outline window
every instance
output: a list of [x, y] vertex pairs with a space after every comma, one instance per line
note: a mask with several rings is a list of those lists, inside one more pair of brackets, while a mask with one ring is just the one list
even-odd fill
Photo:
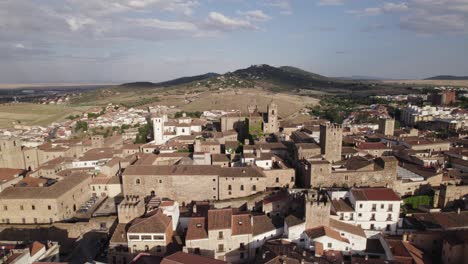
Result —
[[244, 191], [244, 185], [241, 185], [240, 188], [241, 191]]
[[218, 235], [218, 239], [223, 239], [223, 232], [221, 231], [219, 231]]
[[374, 212], [371, 216], [370, 221], [375, 221], [376, 219], [375, 220], [375, 215]]
[[22, 204], [20, 207], [20, 210], [24, 210], [24, 208]]
[[244, 243], [240, 243], [240, 247], [239, 245], [240, 250], [244, 250], [245, 248], [245, 244]]
[[160, 178], [159, 183], [162, 183], [162, 180]]
[[359, 204], [359, 208], [363, 209], [361, 208], [363, 208], [363, 204]]
[[291, 182], [294, 182], [294, 177], [291, 177]]
[[276, 177], [276, 183], [279, 183], [279, 179], [280, 178]]
[[136, 179], [136, 183], [138, 186], [141, 182], [140, 179]]
[[6, 212], [8, 210], [8, 206], [4, 205], [4, 207], [3, 207]]
[[224, 252], [224, 245], [222, 244], [218, 244], [218, 252]]
[[151, 235], [142, 235], [141, 238], [141, 240], [151, 240], [152, 239]]
[[390, 212], [387, 217], [387, 221], [392, 221], [392, 215]]
[[35, 205], [32, 205], [32, 210], [35, 210]]
[[129, 235], [129, 240], [140, 240], [140, 236], [138, 235]]
[[332, 243], [329, 243], [327, 244], [328, 248], [332, 248]]
[[34, 223], [37, 224], [38, 220], [37, 222], [37, 218], [34, 218]]
[[252, 187], [252, 191], [256, 191], [256, 185], [253, 185]]
[[164, 236], [162, 235], [154, 235], [153, 238], [155, 240], [164, 240]]
[[381, 209], [384, 209], [384, 204], [381, 204]]
[[393, 204], [389, 204], [388, 207], [388, 211], [393, 211]]
[[372, 211], [376, 211], [376, 204], [372, 204]]
[[370, 227], [371, 230], [374, 230], [375, 228], [374, 224], [371, 224]]
[[358, 213], [358, 217], [362, 217], [362, 213]]
[[232, 186], [230, 185], [228, 185], [228, 190], [232, 190]]

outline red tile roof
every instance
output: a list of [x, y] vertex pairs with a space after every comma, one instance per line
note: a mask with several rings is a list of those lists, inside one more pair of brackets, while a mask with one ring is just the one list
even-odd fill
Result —
[[194, 217], [189, 219], [186, 237], [186, 240], [193, 240], [204, 239], [208, 238], [208, 234], [206, 230], [206, 219], [203, 217]]
[[244, 214], [240, 215], [233, 215], [232, 218], [232, 225], [231, 223], [232, 231], [232, 235], [239, 235], [252, 234], [252, 230], [251, 219], [249, 214]]
[[208, 230], [229, 229], [231, 228], [231, 219], [233, 211], [232, 209], [216, 209], [214, 210], [210, 210], [208, 213]]
[[315, 228], [309, 229], [304, 231], [307, 236], [311, 239], [320, 238], [318, 237], [326, 236], [342, 242], [349, 243], [348, 239], [341, 237], [340, 233], [327, 226], [320, 226]]
[[394, 189], [386, 188], [363, 188], [361, 189], [355, 189], [351, 190], [352, 193], [354, 197], [357, 201], [401, 201], [401, 198], [392, 190]]

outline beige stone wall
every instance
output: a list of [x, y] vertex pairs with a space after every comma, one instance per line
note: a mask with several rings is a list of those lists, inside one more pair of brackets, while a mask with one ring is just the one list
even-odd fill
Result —
[[331, 164], [312, 164], [311, 167], [309, 176], [312, 187], [349, 186], [347, 187], [356, 186], [365, 186], [378, 187], [383, 186], [392, 187], [397, 178], [397, 163], [396, 158], [386, 162], [381, 161], [383, 169], [378, 169], [374, 170], [372, 165], [367, 170], [351, 171], [331, 171]]
[[[149, 196], [153, 190], [155, 195], [161, 197], [165, 197], [173, 199], [180, 203], [195, 200], [201, 201], [206, 200], [218, 199], [218, 175], [175, 175], [171, 176], [144, 175], [140, 176], [136, 175], [123, 175], [123, 191], [124, 195], [138, 195], [141, 197]], [[136, 184], [136, 179], [140, 179], [140, 184]]]
[[279, 187], [293, 187], [295, 183], [295, 170], [291, 168], [287, 169], [281, 169], [263, 170], [264, 175], [265, 173], [266, 179], [266, 187], [268, 188]]
[[[21, 224], [32, 224], [36, 223], [43, 224], [59, 221], [71, 218], [74, 214], [76, 210], [90, 198], [90, 190], [89, 186], [91, 179], [90, 177], [84, 181], [77, 185], [61, 196], [56, 198], [41, 199], [40, 196], [35, 198], [25, 199], [4, 199], [0, 200], [0, 219], [2, 223]], [[46, 188], [44, 187], [34, 187], [37, 188]]]
[[438, 207], [443, 208], [450, 204], [454, 201], [460, 199], [466, 195], [468, 195], [468, 185], [441, 185], [440, 194], [439, 193]]
[[219, 177], [219, 199], [221, 200], [242, 197], [248, 196], [265, 190], [266, 188], [266, 178], [262, 177], [256, 178], [257, 177], [252, 178], [246, 177], [235, 177], [231, 178]]
[[13, 138], [11, 139], [0, 139], [0, 167], [7, 168], [25, 168], [24, 163], [23, 155], [21, 149], [21, 140]]

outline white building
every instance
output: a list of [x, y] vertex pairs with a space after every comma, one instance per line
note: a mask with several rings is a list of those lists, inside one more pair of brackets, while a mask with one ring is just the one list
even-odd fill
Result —
[[192, 135], [192, 133], [198, 133], [202, 131], [202, 126], [203, 122], [198, 119], [194, 119], [185, 116], [185, 113], [181, 118], [169, 120], [166, 114], [158, 115], [159, 116], [152, 117], [154, 137], [155, 144], [160, 145], [165, 143], [169, 140], [178, 136], [188, 135]]
[[397, 195], [393, 189], [387, 188], [357, 188], [352, 189], [341, 198], [332, 200], [332, 214], [331, 218], [342, 222], [359, 226], [366, 230], [367, 235], [378, 233], [375, 231], [382, 231], [392, 233], [396, 232], [400, 209], [402, 202], [401, 198]]

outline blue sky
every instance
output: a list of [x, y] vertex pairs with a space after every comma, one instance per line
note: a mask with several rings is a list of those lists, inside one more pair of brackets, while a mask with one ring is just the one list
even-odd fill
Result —
[[468, 0], [408, 0], [404, 1], [386, 0], [134, 0], [0, 0], [0, 82], [109, 82], [132, 81], [160, 81], [183, 76], [214, 72], [222, 73], [255, 64], [290, 65], [328, 76], [344, 76], [361, 75], [392, 78], [423, 78], [440, 74], [468, 75]]

